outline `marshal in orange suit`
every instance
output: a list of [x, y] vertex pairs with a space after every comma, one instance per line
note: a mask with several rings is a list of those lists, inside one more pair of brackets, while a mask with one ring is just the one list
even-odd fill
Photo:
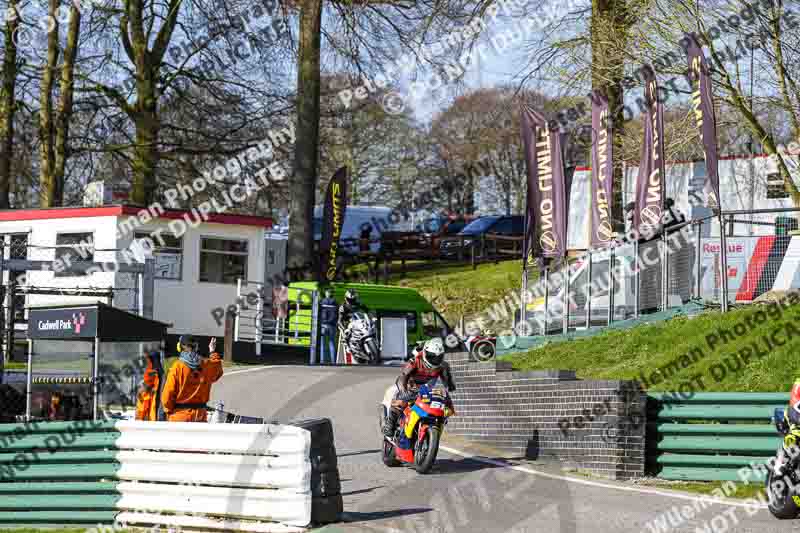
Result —
[[197, 351], [198, 345], [194, 338], [188, 335], [183, 335], [178, 344], [178, 349], [181, 357], [170, 368], [162, 394], [162, 404], [168, 421], [177, 422], [207, 422], [207, 412], [206, 405], [210, 398], [211, 387], [223, 374], [222, 358], [216, 351], [216, 338], [212, 338], [209, 346], [210, 358], [202, 358]]
[[158, 403], [160, 386], [163, 379], [163, 369], [161, 363], [160, 353], [155, 351], [145, 354], [147, 364], [137, 396], [136, 420], [149, 421], [158, 421]]

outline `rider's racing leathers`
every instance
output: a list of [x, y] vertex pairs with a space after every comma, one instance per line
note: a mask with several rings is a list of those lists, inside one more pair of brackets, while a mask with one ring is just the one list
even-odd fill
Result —
[[[403, 367], [402, 372], [396, 383], [387, 392], [387, 396], [392, 393], [392, 400], [400, 400], [406, 402], [413, 401], [416, 397], [418, 388], [432, 380], [441, 377], [445, 382], [449, 391], [454, 392], [456, 388], [449, 365], [443, 361], [441, 365], [436, 368], [428, 368], [423, 361], [423, 349], [419, 347], [413, 351], [413, 358]], [[387, 414], [383, 429], [384, 436], [391, 438], [394, 434], [395, 430], [402, 409], [392, 407]]]

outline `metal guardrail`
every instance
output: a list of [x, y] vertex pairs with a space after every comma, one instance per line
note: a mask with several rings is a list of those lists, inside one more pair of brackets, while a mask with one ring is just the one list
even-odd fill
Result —
[[[672, 480], [739, 481], [738, 469], [755, 464], [763, 464], [773, 456], [782, 440], [770, 421], [774, 408], [785, 407], [789, 399], [789, 393], [706, 393], [686, 394], [665, 392], [648, 394], [647, 456], [647, 469], [658, 478]], [[751, 473], [752, 481], [763, 481], [763, 471], [757, 470]]]

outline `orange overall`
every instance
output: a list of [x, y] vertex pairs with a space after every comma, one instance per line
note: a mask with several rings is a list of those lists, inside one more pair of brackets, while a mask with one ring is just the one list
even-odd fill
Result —
[[140, 386], [137, 397], [136, 420], [149, 421], [157, 421], [157, 394], [160, 386], [158, 372], [153, 366], [152, 360], [148, 358], [147, 368], [145, 370], [141, 386]]
[[210, 399], [211, 385], [223, 375], [222, 357], [214, 351], [208, 359], [202, 360], [200, 368], [193, 370], [179, 359], [172, 366], [169, 371], [162, 394], [162, 402], [168, 421], [181, 422], [207, 422], [207, 411], [204, 406]]

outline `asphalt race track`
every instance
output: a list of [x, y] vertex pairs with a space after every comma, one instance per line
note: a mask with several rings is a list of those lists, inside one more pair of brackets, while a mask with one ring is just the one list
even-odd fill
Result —
[[[495, 532], [499, 533], [548, 532], [571, 533], [663, 532], [667, 533], [779, 532], [800, 531], [800, 521], [778, 521], [764, 509], [751, 506], [710, 503], [702, 510], [692, 501], [698, 497], [657, 488], [578, 477], [567, 479], [561, 471], [532, 462], [473, 459], [441, 450], [432, 474], [421, 476], [408, 467], [388, 468], [381, 464], [377, 406], [385, 390], [398, 375], [398, 368], [327, 367], [302, 367], [282, 366], [229, 371], [213, 389], [213, 400], [223, 400], [227, 411], [284, 422], [294, 419], [328, 417], [333, 420], [345, 508], [345, 523], [320, 529], [327, 533], [364, 531], [387, 532]], [[667, 517], [671, 510], [688, 506], [700, 509], [691, 520], [672, 514], [673, 527]], [[444, 443], [456, 451], [468, 451], [452, 443]], [[531, 469], [555, 476], [536, 475]]]

